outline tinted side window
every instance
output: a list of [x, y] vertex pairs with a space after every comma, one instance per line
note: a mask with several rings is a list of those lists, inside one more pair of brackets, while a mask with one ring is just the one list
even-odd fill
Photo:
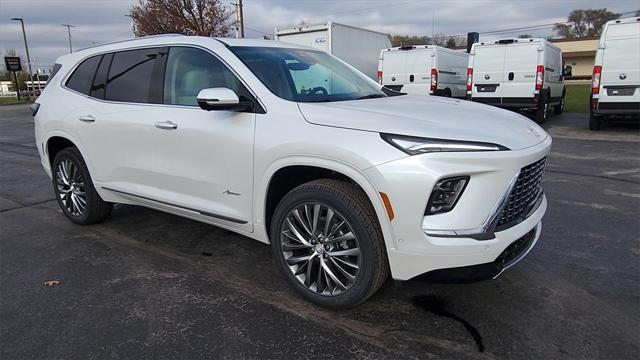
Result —
[[113, 101], [132, 102], [144, 103], [151, 102], [158, 102], [150, 98], [150, 89], [153, 83], [152, 78], [154, 67], [159, 54], [157, 48], [118, 52], [114, 53], [107, 80], [107, 89], [105, 99]]
[[98, 55], [90, 58], [82, 62], [76, 69], [66, 83], [67, 87], [83, 94], [88, 95], [94, 78], [94, 76], [102, 55]]
[[102, 58], [99, 65], [92, 85], [90, 91], [90, 96], [96, 98], [103, 99], [105, 95], [105, 88], [108, 71], [114, 54], [105, 54]]
[[49, 84], [55, 75], [57, 74], [61, 67], [61, 64], [55, 63], [53, 67], [45, 85], [45, 87]]
[[222, 62], [212, 55], [202, 50], [188, 47], [172, 47], [169, 52], [166, 68], [164, 88], [164, 103], [167, 104], [197, 106], [197, 96], [200, 90], [207, 88], [224, 87], [234, 90], [239, 97], [248, 97], [248, 92], [235, 75]]

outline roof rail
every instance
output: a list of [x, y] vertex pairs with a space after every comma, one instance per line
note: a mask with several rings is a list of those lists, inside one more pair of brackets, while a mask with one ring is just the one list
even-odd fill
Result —
[[120, 40], [116, 41], [99, 44], [93, 45], [79, 49], [78, 51], [89, 49], [101, 46], [116, 44], [145, 39], [154, 38], [164, 37], [183, 36], [187, 36], [183, 34], [173, 33], [166, 33], [168, 34], [163, 34], [151, 35], [142, 37], [138, 37], [131, 39]]

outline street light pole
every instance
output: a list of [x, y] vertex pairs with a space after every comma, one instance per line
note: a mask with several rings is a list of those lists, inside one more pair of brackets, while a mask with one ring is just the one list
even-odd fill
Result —
[[68, 33], [69, 46], [70, 52], [71, 53], [73, 52], [72, 48], [72, 44], [71, 37], [70, 28], [75, 27], [74, 25], [65, 24], [61, 24], [61, 26], [63, 26], [67, 27]]
[[29, 76], [32, 87], [32, 91], [31, 91], [34, 98], [35, 98], [35, 90], [33, 84], [33, 77], [31, 65], [31, 59], [29, 53], [26, 35], [24, 24], [24, 20], [21, 18], [13, 18], [10, 20], [15, 21], [20, 21], [22, 29], [27, 59], [27, 61], [29, 72]]

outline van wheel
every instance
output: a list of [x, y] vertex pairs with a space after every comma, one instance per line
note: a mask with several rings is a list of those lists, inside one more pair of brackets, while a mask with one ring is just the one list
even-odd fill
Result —
[[444, 97], [450, 98], [452, 97], [452, 93], [450, 89], [448, 88], [447, 87], [444, 91]]
[[592, 112], [590, 112], [590, 116], [589, 125], [590, 130], [594, 130], [596, 131], [601, 129], [602, 119], [600, 116], [596, 115]]
[[540, 94], [540, 100], [539, 98], [538, 108], [535, 114], [535, 122], [539, 124], [542, 124], [548, 120], [549, 114], [549, 98], [546, 92]]
[[347, 308], [355, 306], [368, 298], [380, 288], [388, 276], [388, 265], [382, 233], [375, 213], [366, 195], [355, 185], [335, 180], [323, 179], [301, 185], [289, 192], [276, 207], [271, 225], [270, 237], [272, 249], [278, 265], [288, 283], [304, 298], [318, 305], [330, 308]]
[[554, 106], [554, 113], [557, 115], [559, 115], [563, 113], [565, 104], [565, 94], [564, 91], [560, 103]]
[[87, 167], [79, 151], [75, 148], [67, 148], [60, 151], [55, 157], [52, 165], [52, 179], [53, 187], [59, 206], [68, 219], [77, 224], [86, 225], [101, 222], [110, 215], [113, 205], [102, 200], [96, 191], [93, 184]]

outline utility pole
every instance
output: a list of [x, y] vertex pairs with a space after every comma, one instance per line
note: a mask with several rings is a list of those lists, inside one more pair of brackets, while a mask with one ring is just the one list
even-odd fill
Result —
[[236, 10], [235, 11], [236, 18], [235, 25], [235, 30], [236, 38], [244, 38], [243, 12], [243, 7], [242, 0], [236, 0], [239, 2], [230, 4], [235, 5]]
[[68, 33], [69, 46], [70, 52], [71, 53], [73, 52], [72, 48], [72, 44], [71, 37], [70, 28], [75, 27], [74, 25], [65, 24], [61, 24], [61, 26], [63, 26], [67, 27]]
[[24, 24], [24, 20], [21, 18], [13, 18], [10, 20], [15, 21], [20, 21], [22, 29], [27, 59], [27, 61], [29, 72], [29, 76], [32, 87], [32, 91], [31, 91], [34, 98], [35, 98], [35, 90], [33, 84], [33, 77], [31, 65], [31, 59], [29, 53], [26, 35]]

